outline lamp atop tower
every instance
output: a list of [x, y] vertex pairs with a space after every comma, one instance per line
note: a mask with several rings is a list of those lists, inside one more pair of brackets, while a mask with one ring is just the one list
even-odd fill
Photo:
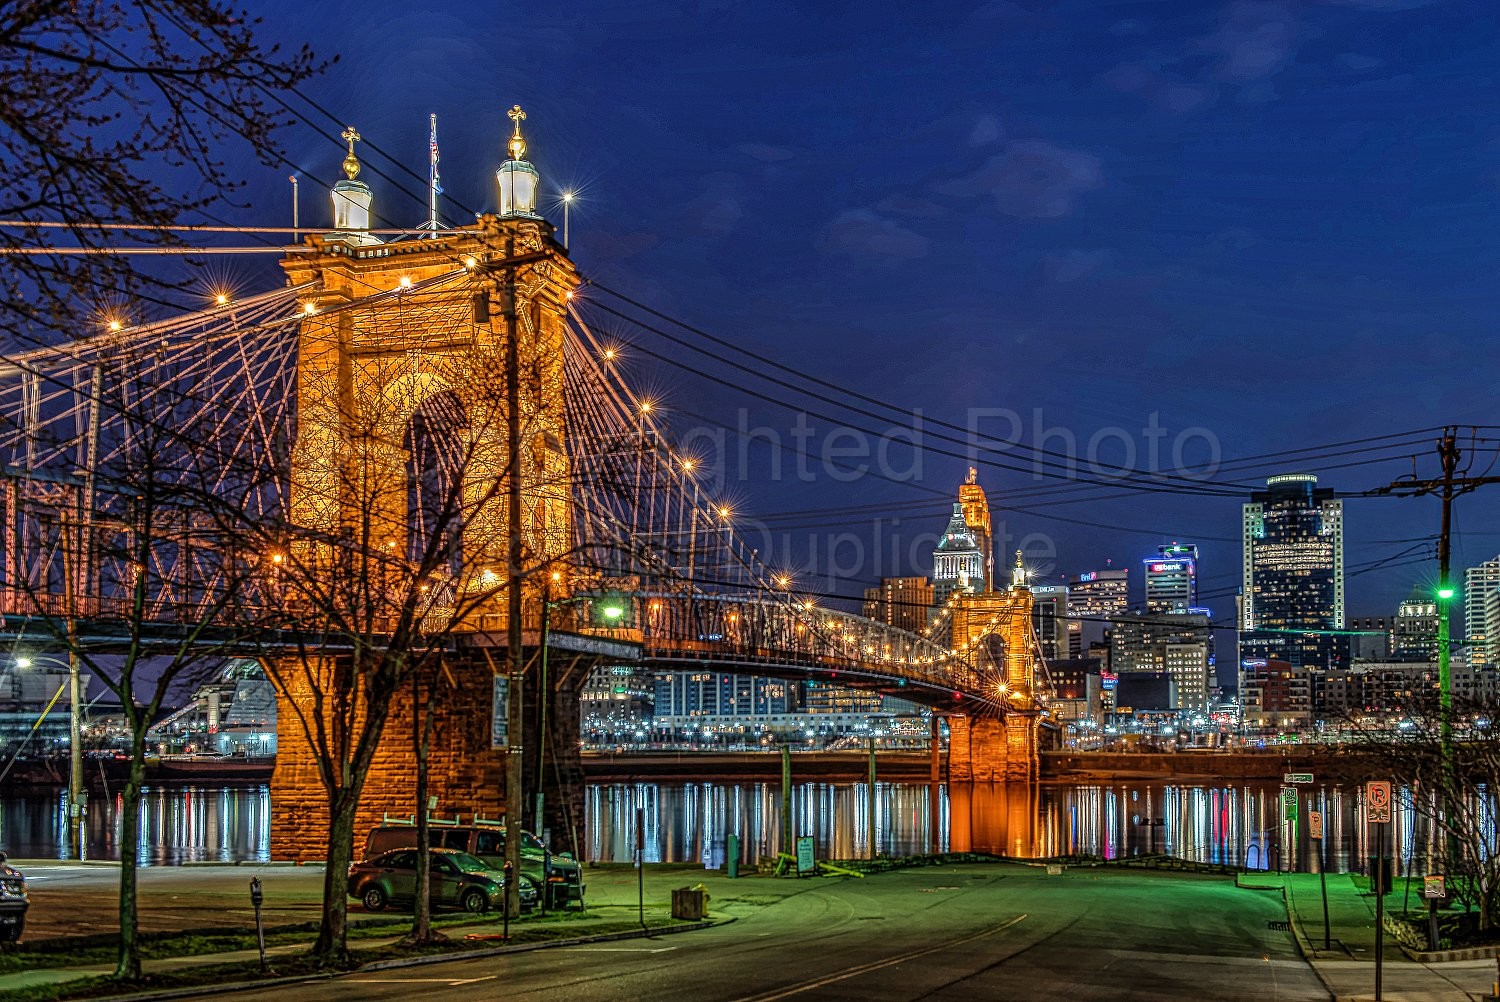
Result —
[[533, 166], [523, 158], [526, 150], [526, 145], [520, 131], [520, 122], [528, 116], [517, 103], [507, 114], [515, 125], [507, 146], [510, 158], [501, 165], [496, 174], [500, 195], [500, 216], [535, 216], [535, 201], [540, 178]]
[[354, 151], [354, 144], [362, 138], [351, 124], [341, 134], [348, 147], [342, 166], [346, 177], [333, 184], [331, 195], [333, 205], [335, 236], [353, 243], [378, 243], [380, 239], [368, 233], [372, 192], [368, 185], [357, 180], [361, 166]]

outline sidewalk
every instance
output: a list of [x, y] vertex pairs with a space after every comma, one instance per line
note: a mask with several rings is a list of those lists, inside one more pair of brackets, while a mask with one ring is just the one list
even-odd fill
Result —
[[[537, 921], [535, 915], [510, 923], [513, 936], [524, 935], [528, 929], [546, 928], [558, 931], [556, 937], [517, 945], [542, 947], [606, 933], [617, 934], [623, 924], [631, 926], [640, 915], [638, 876], [633, 866], [611, 867], [586, 870], [588, 911], [567, 913], [565, 921]], [[736, 894], [754, 894], [763, 902], [796, 890], [791, 883], [741, 879], [730, 884], [719, 875], [696, 867], [647, 867], [644, 888], [644, 915], [654, 934], [668, 931], [656, 925], [668, 921], [672, 888], [705, 882], [709, 885], [711, 921], [724, 920], [736, 912], [764, 904], [735, 903]], [[25, 970], [0, 974], [0, 993], [112, 974], [113, 962]], [[186, 968], [257, 962], [260, 953], [255, 949], [143, 960], [144, 974], [168, 974]], [[491, 940], [481, 946], [499, 949], [503, 921], [492, 913], [438, 929], [453, 942], [453, 953], [466, 950], [465, 937], [473, 933]], [[388, 935], [350, 939], [352, 948], [369, 951], [395, 943], [409, 930], [404, 923], [391, 928]], [[309, 932], [303, 941], [266, 948], [273, 970], [276, 958], [306, 954], [315, 935]], [[365, 916], [356, 903], [350, 902], [350, 919], [356, 921]], [[438, 912], [438, 916], [451, 916], [453, 912]], [[379, 917], [392, 917], [387, 911]]]
[[[1244, 888], [1281, 890], [1285, 897], [1292, 929], [1301, 950], [1337, 1002], [1362, 1002], [1375, 999], [1375, 898], [1365, 892], [1365, 880], [1349, 874], [1327, 874], [1328, 934], [1326, 949], [1323, 900], [1318, 874], [1279, 874], [1255, 872], [1238, 877], [1237, 884]], [[1391, 1002], [1448, 1002], [1489, 999], [1497, 969], [1495, 959], [1423, 964], [1410, 960], [1388, 932], [1382, 939], [1382, 998]], [[1400, 903], [1400, 897], [1390, 894], [1385, 904]]]

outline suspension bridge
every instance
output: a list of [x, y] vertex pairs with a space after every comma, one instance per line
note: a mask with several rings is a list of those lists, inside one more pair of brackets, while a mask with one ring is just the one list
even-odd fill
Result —
[[[874, 690], [932, 707], [950, 718], [952, 779], [1024, 779], [1032, 776], [1045, 702], [1026, 586], [954, 597], [920, 635], [824, 606], [764, 562], [736, 526], [736, 511], [713, 499], [658, 408], [626, 380], [610, 341], [591, 327], [580, 278], [548, 222], [522, 210], [407, 239], [380, 241], [354, 219], [285, 250], [286, 286], [244, 298], [219, 297], [204, 309], [142, 323], [81, 318], [78, 338], [11, 350], [0, 359], [0, 625], [13, 643], [67, 644], [88, 655], [209, 645], [276, 664], [315, 655], [331, 665], [360, 645], [438, 637], [456, 667], [440, 704], [437, 797], [504, 808], [490, 681], [518, 609], [534, 712], [545, 737], [527, 747], [527, 771], [563, 810], [578, 797], [576, 694], [590, 666], [612, 664], [805, 678]], [[284, 681], [276, 790], [278, 833], [317, 828], [316, 761], [287, 708], [311, 692]], [[412, 701], [393, 712], [369, 813], [409, 807]], [[511, 576], [522, 578], [519, 605], [504, 601]], [[278, 834], [276, 856], [303, 851]]]

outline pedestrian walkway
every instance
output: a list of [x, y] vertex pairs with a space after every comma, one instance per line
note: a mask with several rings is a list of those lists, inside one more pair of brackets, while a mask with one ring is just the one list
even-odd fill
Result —
[[[519, 942], [538, 945], [615, 932], [641, 917], [657, 932], [669, 919], [671, 889], [705, 881], [710, 885], [710, 914], [715, 920], [733, 913], [736, 888], [742, 893], [750, 889], [744, 882], [730, 882], [710, 871], [692, 867], [649, 867], [643, 885], [631, 866], [597, 868], [588, 870], [588, 910], [582, 913], [568, 911], [564, 919], [547, 922], [529, 918], [513, 923], [511, 931]], [[42, 968], [0, 974], [0, 992], [57, 984], [112, 974], [113, 962]], [[143, 974], [167, 974], [189, 968], [236, 964], [252, 964], [260, 958], [256, 949], [142, 960]], [[491, 914], [437, 929], [455, 943], [454, 951], [463, 950], [466, 936], [485, 939], [484, 947], [500, 947], [503, 920]], [[351, 938], [350, 946], [359, 950], [375, 950], [395, 943], [409, 930], [398, 924], [385, 936]], [[306, 954], [314, 936], [308, 932], [305, 941], [268, 947], [267, 954], [274, 971], [276, 958]], [[794, 882], [757, 882], [758, 898], [774, 901], [795, 891]], [[544, 928], [551, 934], [548, 938], [529, 940], [526, 933]], [[350, 919], [364, 917], [357, 904], [350, 903]]]
[[[1360, 1002], [1376, 999], [1375, 974], [1376, 929], [1374, 897], [1366, 892], [1367, 879], [1349, 874], [1329, 874], [1326, 878], [1326, 932], [1323, 887], [1318, 874], [1277, 874], [1256, 872], [1240, 876], [1237, 883], [1244, 888], [1279, 890], [1285, 895], [1291, 927], [1302, 951], [1337, 1002]], [[1495, 959], [1423, 964], [1409, 959], [1389, 933], [1383, 937], [1381, 998], [1390, 1002], [1451, 1002], [1490, 999], [1497, 972]], [[1394, 894], [1386, 899], [1388, 907], [1396, 898]]]

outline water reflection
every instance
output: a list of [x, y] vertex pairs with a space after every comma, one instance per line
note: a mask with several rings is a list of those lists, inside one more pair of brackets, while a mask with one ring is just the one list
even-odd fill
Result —
[[[863, 858], [871, 851], [896, 856], [936, 851], [977, 851], [1027, 859], [1074, 854], [1114, 859], [1160, 853], [1229, 867], [1365, 872], [1375, 848], [1356, 790], [1324, 785], [1298, 787], [1296, 822], [1283, 821], [1282, 788], [1273, 783], [1186, 785], [1132, 781], [1114, 784], [1021, 786], [877, 783], [873, 803], [865, 783], [805, 783], [794, 786], [791, 800], [794, 835], [813, 835], [819, 858]], [[646, 861], [722, 865], [727, 834], [738, 834], [744, 863], [782, 852], [781, 793], [776, 783], [591, 784], [586, 791], [584, 859], [629, 862], [635, 842], [639, 810]], [[249, 787], [158, 787], [145, 790], [141, 806], [142, 864], [157, 865], [199, 861], [266, 861], [270, 851], [271, 795], [268, 785]], [[64, 858], [65, 790], [6, 795], [0, 802], [0, 848], [18, 858]], [[1392, 822], [1380, 836], [1400, 873], [1431, 873], [1441, 841], [1434, 828], [1432, 793], [1419, 809], [1406, 789], [1395, 797]], [[118, 859], [121, 797], [93, 797], [89, 803], [86, 850], [90, 858]], [[1308, 815], [1322, 812], [1324, 839], [1308, 838]]]
[[[1375, 848], [1364, 819], [1358, 791], [1332, 786], [1298, 787], [1296, 820], [1283, 819], [1282, 787], [1269, 782], [1221, 786], [1131, 782], [1101, 785], [938, 785], [904, 783], [876, 784], [874, 840], [877, 852], [896, 856], [933, 851], [946, 851], [974, 851], [1020, 858], [1084, 855], [1110, 859], [1159, 854], [1238, 868], [1314, 872], [1364, 871]], [[631, 861], [640, 813], [646, 861], [722, 863], [726, 834], [738, 834], [744, 863], [783, 852], [780, 787], [776, 783], [595, 784], [588, 789], [585, 857], [597, 861]], [[813, 835], [820, 858], [860, 858], [869, 855], [868, 784], [806, 783], [794, 786], [792, 800], [794, 835]], [[1396, 801], [1383, 847], [1403, 873], [1428, 872], [1437, 841], [1433, 821], [1416, 810], [1408, 790]], [[1309, 838], [1308, 816], [1314, 809], [1322, 814], [1323, 839]], [[936, 829], [928, 811], [937, 797]]]
[[[271, 801], [268, 785], [248, 787], [155, 787], [144, 790], [140, 806], [141, 848], [138, 859], [142, 865], [166, 865], [203, 861], [267, 861], [270, 857]], [[16, 858], [66, 858], [67, 791], [50, 791], [6, 796], [0, 803], [0, 848]], [[90, 796], [86, 824], [86, 857], [101, 859], [120, 859], [120, 823], [124, 797], [119, 796]]]

